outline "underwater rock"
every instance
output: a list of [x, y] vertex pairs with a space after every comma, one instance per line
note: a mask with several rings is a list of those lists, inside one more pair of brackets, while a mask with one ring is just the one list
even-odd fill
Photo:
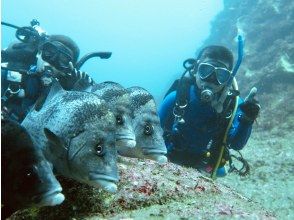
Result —
[[[282, 0], [259, 0], [261, 1], [248, 0], [240, 2], [232, 0], [224, 0], [224, 10], [216, 16], [211, 25], [211, 32], [209, 37], [205, 41], [203, 47], [212, 44], [223, 45], [229, 47], [234, 52], [235, 60], [237, 59], [237, 48], [236, 37], [237, 33], [242, 34], [245, 40], [244, 51], [244, 59], [236, 76], [242, 96], [247, 94], [254, 85], [258, 89], [257, 98], [262, 106], [259, 120], [259, 130], [271, 130], [274, 126], [275, 122], [277, 118], [282, 119], [281, 123], [287, 123], [289, 117], [293, 112], [289, 106], [294, 106], [294, 74], [293, 70], [294, 50], [293, 44], [294, 44], [293, 32], [294, 26], [294, 2], [290, 0], [280, 1]], [[278, 114], [275, 118], [271, 116]]]
[[30, 133], [35, 144], [41, 148], [48, 159], [52, 163], [58, 174], [68, 177], [95, 187], [101, 187], [110, 192], [115, 192], [117, 189], [116, 182], [118, 182], [118, 175], [116, 161], [117, 153], [115, 147], [115, 118], [112, 112], [110, 112], [107, 103], [92, 93], [73, 91], [64, 91], [59, 84], [55, 83], [52, 87], [44, 105], [40, 111], [32, 110], [27, 116], [22, 124]]
[[[294, 41], [293, 35], [291, 31], [294, 27], [293, 23], [294, 19], [294, 4], [292, 0], [280, 1], [258, 1], [250, 0], [239, 2], [231, 0], [226, 0], [224, 10], [220, 13], [216, 17], [212, 23], [210, 36], [204, 43], [204, 45], [215, 44], [221, 44], [231, 48], [235, 55], [235, 60], [237, 56], [237, 50], [236, 35], [241, 33], [245, 39], [245, 51], [244, 58], [237, 76], [241, 90], [245, 90], [245, 95], [255, 85], [261, 92], [273, 92], [272, 82], [276, 82], [277, 80], [263, 82], [265, 77], [269, 77], [273, 79], [278, 75], [279, 79], [277, 83], [289, 84], [294, 82], [294, 76], [289, 78], [289, 72], [282, 68], [281, 65], [277, 65], [280, 61], [282, 57], [287, 57], [287, 60], [294, 60], [294, 49], [292, 45]], [[248, 70], [253, 72], [248, 80], [245, 74]], [[234, 7], [234, 11], [229, 9]]]
[[245, 217], [249, 218], [274, 219], [273, 215], [262, 208], [259, 204], [255, 203], [228, 187], [214, 182], [210, 179], [203, 176], [195, 169], [182, 167], [172, 163], [166, 163], [162, 165], [154, 161], [148, 160], [143, 161], [138, 159], [121, 157], [122, 162], [119, 166], [121, 179], [118, 185], [119, 191], [115, 194], [110, 194], [99, 189], [95, 188], [66, 179], [59, 179], [65, 190], [66, 200], [61, 206], [41, 208], [37, 210], [29, 209], [15, 214], [12, 219], [30, 218], [41, 219], [69, 219], [73, 218], [80, 219], [122, 219], [126, 218], [137, 219], [148, 219], [152, 218], [167, 219], [174, 219], [185, 218], [194, 219], [201, 218], [205, 219], [234, 218], [238, 218]]
[[27, 207], [34, 206], [40, 207], [43, 206], [53, 206], [61, 204], [64, 199], [64, 195], [61, 193], [62, 189], [59, 183], [56, 179], [52, 171], [51, 165], [45, 158], [41, 150], [34, 145], [26, 129], [16, 122], [14, 121], [1, 119], [1, 126], [2, 154], [1, 169], [2, 175], [1, 186], [2, 196], [1, 194], [2, 211], [2, 219], [7, 217], [17, 210]]

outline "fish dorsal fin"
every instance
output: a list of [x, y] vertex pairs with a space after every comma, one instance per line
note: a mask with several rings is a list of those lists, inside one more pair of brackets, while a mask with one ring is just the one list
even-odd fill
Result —
[[79, 80], [74, 84], [74, 85], [72, 89], [74, 91], [82, 91], [91, 92], [93, 86], [89, 84], [83, 82]]
[[64, 92], [65, 91], [62, 87], [58, 81], [54, 80], [52, 84], [48, 95], [47, 96], [46, 101], [49, 100], [50, 100], [57, 94], [61, 92]]
[[43, 92], [37, 100], [35, 105], [33, 110], [40, 111], [45, 104], [49, 101], [58, 93], [65, 91], [61, 86], [59, 82], [55, 80], [52, 83], [52, 84], [48, 93], [45, 91]]

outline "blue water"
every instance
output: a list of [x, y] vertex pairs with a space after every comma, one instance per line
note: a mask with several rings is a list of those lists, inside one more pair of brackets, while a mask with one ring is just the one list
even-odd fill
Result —
[[[202, 46], [202, 42], [208, 37], [210, 29], [210, 22], [218, 12], [223, 9], [223, 1], [199, 0], [108, 0], [86, 0], [82, 1], [76, 0], [49, 0], [45, 1], [31, 0], [22, 1], [18, 0], [2, 0], [2, 20], [20, 26], [27, 26], [34, 17], [41, 23], [41, 27], [46, 30], [48, 34], [62, 34], [67, 35], [74, 39], [81, 49], [81, 56], [89, 52], [98, 51], [111, 51], [114, 55], [108, 60], [102, 60], [94, 59], [85, 64], [82, 69], [87, 72], [98, 82], [109, 80], [121, 83], [124, 87], [141, 86], [150, 91], [159, 103], [166, 91], [175, 78], [179, 76], [183, 70], [182, 63], [186, 58], [195, 57], [195, 52]], [[15, 30], [2, 26], [2, 48], [6, 47], [11, 42], [15, 40], [14, 34]]]

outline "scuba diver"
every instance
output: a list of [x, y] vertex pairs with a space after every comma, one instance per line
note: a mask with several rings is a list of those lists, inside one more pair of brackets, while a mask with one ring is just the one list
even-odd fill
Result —
[[[9, 23], [1, 22], [2, 25], [8, 26], [16, 29], [15, 35], [18, 40], [19, 41], [11, 43], [6, 49], [1, 49], [1, 111], [2, 115], [17, 121], [21, 121], [24, 117], [27, 108], [33, 104], [38, 95], [30, 88], [39, 88], [39, 79], [35, 76], [28, 77], [28, 73], [31, 66], [36, 64], [37, 60], [36, 56], [38, 52], [39, 44], [46, 39], [46, 33], [39, 26], [39, 21], [33, 20], [30, 26], [22, 27], [18, 27]], [[32, 85], [29, 88], [28, 85]]]
[[80, 68], [90, 59], [96, 57], [103, 59], [109, 59], [112, 54], [111, 52], [96, 52], [88, 53], [78, 60], [80, 51], [78, 46], [70, 37], [63, 35], [49, 35], [40, 27], [40, 23], [35, 19], [31, 21], [31, 26], [21, 27], [5, 22], [1, 22], [1, 24], [16, 29], [16, 38], [20, 41], [10, 44], [8, 48], [1, 50], [1, 110], [2, 116], [21, 122], [24, 118], [32, 106], [36, 103], [35, 109], [39, 110], [44, 102], [51, 87], [53, 81], [58, 81], [65, 90], [90, 91], [95, 82], [86, 72], [80, 71]]
[[259, 114], [260, 106], [258, 102], [254, 97], [256, 93], [256, 88], [253, 88], [244, 101], [240, 98], [237, 83], [234, 78], [242, 60], [243, 50], [243, 45], [242, 38], [239, 36], [239, 59], [233, 69], [233, 55], [231, 51], [222, 46], [207, 46], [200, 52], [197, 59], [189, 59], [184, 62], [185, 71], [180, 80], [176, 80], [167, 93], [160, 107], [159, 113], [160, 119], [164, 132], [164, 137], [168, 152], [168, 157], [171, 162], [182, 165], [195, 168], [209, 175], [214, 179], [219, 176], [225, 176], [227, 173], [225, 166], [226, 162], [230, 161], [230, 171], [237, 171], [240, 175], [245, 174], [250, 170], [247, 161], [242, 157], [233, 157], [239, 159], [243, 164], [246, 169], [246, 172], [236, 169], [232, 161], [231, 149], [240, 150], [244, 147], [251, 133], [253, 123]]
[[93, 79], [87, 74], [76, 69], [75, 66], [77, 63], [80, 51], [77, 45], [70, 37], [63, 35], [50, 35], [47, 41], [40, 45], [37, 56], [37, 61], [35, 66], [31, 67], [31, 71], [33, 71], [40, 75], [43, 82], [43, 84], [51, 84], [52, 79], [57, 79], [61, 85], [65, 90], [73, 90], [76, 82], [82, 80], [90, 85], [94, 83]]
[[[35, 21], [30, 27], [17, 27], [16, 36], [21, 42], [12, 43], [7, 49], [1, 50], [2, 59], [1, 62], [1, 101], [2, 107], [1, 111], [3, 115], [17, 121], [21, 122], [24, 118], [30, 109], [36, 102], [43, 103], [49, 92], [53, 80], [57, 80], [65, 90], [82, 89], [84, 89], [94, 84], [93, 79], [87, 74], [78, 70], [75, 66], [77, 64], [79, 55], [79, 49], [76, 43], [69, 37], [62, 35], [46, 35]], [[2, 65], [3, 62], [7, 65]]]

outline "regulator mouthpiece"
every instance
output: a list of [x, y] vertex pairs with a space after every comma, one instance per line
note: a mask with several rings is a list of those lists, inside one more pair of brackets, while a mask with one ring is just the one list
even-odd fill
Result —
[[202, 91], [201, 94], [201, 101], [206, 102], [211, 102], [213, 98], [213, 92], [211, 90], [207, 89], [206, 89]]

